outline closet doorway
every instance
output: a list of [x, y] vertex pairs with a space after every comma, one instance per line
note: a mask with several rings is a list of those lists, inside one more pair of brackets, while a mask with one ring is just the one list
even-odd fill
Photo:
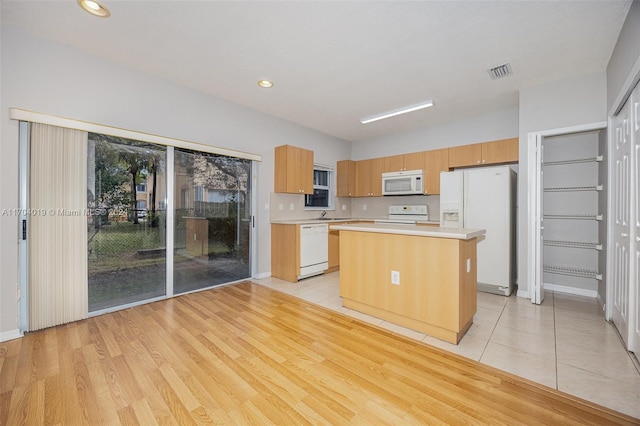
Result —
[[529, 175], [529, 281], [531, 285], [531, 299], [533, 303], [541, 304], [544, 297], [544, 289], [597, 298], [604, 304], [606, 289], [605, 282], [607, 230], [606, 226], [607, 184], [606, 152], [607, 148], [606, 123], [596, 123], [591, 125], [579, 126], [529, 134], [529, 166], [532, 171]]

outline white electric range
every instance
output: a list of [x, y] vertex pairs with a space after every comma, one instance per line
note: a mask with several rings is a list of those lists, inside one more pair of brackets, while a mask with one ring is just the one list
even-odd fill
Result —
[[411, 224], [415, 225], [419, 221], [428, 221], [428, 209], [427, 205], [393, 205], [389, 207], [387, 219], [376, 219], [375, 223]]

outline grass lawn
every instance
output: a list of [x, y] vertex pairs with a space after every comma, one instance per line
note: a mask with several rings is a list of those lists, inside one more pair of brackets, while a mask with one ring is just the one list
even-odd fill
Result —
[[[90, 229], [88, 269], [89, 275], [89, 309], [92, 311], [164, 295], [166, 282], [166, 256], [164, 250], [145, 255], [138, 254], [142, 250], [166, 249], [165, 227], [151, 227], [145, 223], [135, 224], [127, 222], [113, 222], [99, 230], [93, 237]], [[179, 265], [192, 263], [189, 259], [177, 254], [174, 260], [176, 270], [178, 287], [198, 284], [203, 288], [210, 278], [213, 286], [222, 276], [216, 278], [217, 274], [227, 276], [226, 282], [235, 279], [225, 273], [216, 272], [212, 265], [191, 266], [184, 268]], [[209, 253], [218, 255], [227, 254], [227, 250], [222, 243], [210, 240]]]

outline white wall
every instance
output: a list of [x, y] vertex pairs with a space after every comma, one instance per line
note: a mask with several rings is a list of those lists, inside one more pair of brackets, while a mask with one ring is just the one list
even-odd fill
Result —
[[518, 107], [492, 112], [458, 121], [448, 122], [414, 130], [352, 143], [352, 159], [357, 160], [443, 148], [453, 146], [470, 144], [480, 142], [517, 137], [518, 132]]
[[[270, 272], [270, 232], [268, 207], [270, 194], [273, 190], [273, 162], [275, 145], [289, 144], [312, 149], [318, 162], [335, 166], [336, 161], [350, 157], [350, 143], [171, 83], [101, 59], [92, 55], [61, 45], [34, 38], [2, 26], [1, 35], [1, 86], [0, 201], [0, 210], [18, 208], [18, 123], [9, 119], [9, 108], [13, 107], [138, 131], [218, 146], [263, 155], [263, 162], [259, 164], [257, 217], [258, 233], [258, 271], [262, 274]], [[17, 328], [17, 304], [18, 258], [17, 254], [18, 224], [16, 217], [0, 216], [0, 270], [3, 274], [0, 283], [0, 339]]]
[[601, 122], [605, 122], [607, 118], [606, 109], [606, 73], [602, 72], [580, 76], [520, 90], [519, 117], [519, 136], [520, 140], [519, 155], [518, 206], [518, 240], [517, 244], [519, 281], [518, 286], [518, 295], [528, 297], [529, 287], [527, 271], [528, 264], [527, 259], [529, 252], [527, 230], [528, 204], [527, 181], [528, 167], [527, 134], [533, 132]]
[[634, 1], [631, 6], [624, 23], [607, 67], [607, 109], [611, 114], [613, 109], [617, 108], [622, 105], [624, 98], [632, 89], [631, 83], [637, 80], [637, 73], [640, 72], [640, 1]]

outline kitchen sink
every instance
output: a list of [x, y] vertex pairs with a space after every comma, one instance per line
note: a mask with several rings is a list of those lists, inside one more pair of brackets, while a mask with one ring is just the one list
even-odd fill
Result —
[[351, 218], [335, 218], [322, 217], [317, 219], [317, 220], [330, 221], [338, 221], [347, 220], [351, 220]]

